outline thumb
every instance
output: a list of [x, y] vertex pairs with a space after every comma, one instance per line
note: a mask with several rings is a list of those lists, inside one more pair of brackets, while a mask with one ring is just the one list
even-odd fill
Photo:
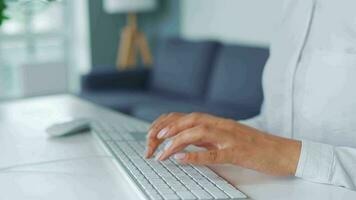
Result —
[[224, 149], [220, 150], [215, 150], [196, 152], [182, 153], [178, 153], [174, 155], [174, 158], [179, 162], [186, 164], [206, 165], [207, 164], [216, 164], [231, 163], [233, 155], [232, 154], [232, 149]]

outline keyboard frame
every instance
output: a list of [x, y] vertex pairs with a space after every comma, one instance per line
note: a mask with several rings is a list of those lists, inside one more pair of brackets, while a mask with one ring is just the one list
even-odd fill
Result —
[[133, 177], [129, 170], [126, 169], [125, 165], [115, 154], [111, 149], [104, 141], [101, 137], [100, 139], [100, 135], [93, 130], [91, 132], [95, 134], [93, 134], [95, 138], [95, 139], [98, 143], [104, 150], [104, 151], [112, 156], [113, 156], [113, 162], [115, 165], [119, 170], [121, 174], [124, 174], [124, 176], [127, 181], [136, 191], [136, 192], [142, 199], [146, 200], [150, 200], [150, 198], [143, 187], [141, 185], [136, 179], [137, 178]]
[[[141, 198], [147, 200], [151, 200], [150, 196], [148, 195], [146, 191], [126, 167], [125, 165], [126, 164], [121, 161], [121, 159], [116, 156], [116, 154], [111, 148], [105, 141], [115, 142], [116, 141], [134, 141], [138, 142], [147, 140], [145, 135], [144, 135], [142, 131], [132, 130], [133, 131], [125, 130], [131, 133], [127, 133], [129, 134], [134, 138], [130, 140], [124, 139], [120, 140], [111, 138], [111, 134], [103, 133], [108, 135], [105, 136], [112, 139], [106, 139], [96, 132], [95, 128], [91, 128], [91, 132], [94, 136], [98, 143], [105, 151], [107, 153], [113, 157], [113, 161], [121, 173], [125, 174], [124, 176], [127, 181], [136, 191]], [[248, 199], [248, 197], [245, 193], [245, 198], [229, 198], [233, 200], [244, 199]], [[243, 192], [236, 188], [235, 189], [241, 192], [242, 193]], [[230, 184], [231, 186], [235, 187], [234, 185]], [[218, 173], [217, 175], [221, 177]], [[216, 200], [220, 200], [218, 199], [213, 199]], [[119, 131], [118, 134], [120, 134]]]

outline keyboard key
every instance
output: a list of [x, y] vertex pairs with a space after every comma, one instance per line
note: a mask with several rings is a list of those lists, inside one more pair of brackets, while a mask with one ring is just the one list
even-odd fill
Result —
[[177, 192], [177, 194], [180, 198], [188, 200], [195, 200], [196, 198], [196, 196], [192, 193], [188, 191], [183, 191], [185, 192]]
[[151, 192], [153, 193], [148, 193], [148, 196], [153, 200], [163, 200], [163, 197], [156, 192], [155, 193]]
[[225, 194], [226, 192], [228, 196], [232, 198], [247, 198], [246, 195], [245, 195], [239, 191], [237, 190], [231, 190], [229, 191], [225, 191]]
[[215, 187], [207, 187], [209, 188], [205, 188], [212, 196], [218, 199], [230, 198], [224, 193], [224, 192], [219, 189]]
[[209, 193], [204, 190], [200, 189], [201, 190], [192, 190], [192, 192], [196, 197], [197, 195], [198, 199], [213, 199], [213, 198]]
[[164, 194], [162, 195], [163, 199], [168, 200], [180, 200], [180, 197], [175, 194]]

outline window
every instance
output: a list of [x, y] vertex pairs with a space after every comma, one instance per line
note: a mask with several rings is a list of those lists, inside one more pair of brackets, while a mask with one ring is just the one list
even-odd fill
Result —
[[[30, 65], [43, 65], [43, 63], [62, 63], [67, 69], [72, 69], [73, 65], [79, 63], [83, 63], [83, 61], [73, 60], [75, 57], [75, 51], [80, 51], [76, 54], [83, 54], [74, 40], [76, 34], [75, 33], [80, 26], [74, 29], [74, 25], [78, 19], [72, 19], [79, 16], [73, 12], [74, 8], [84, 13], [79, 20], [84, 21], [87, 20], [85, 13], [85, 0], [59, 0], [55, 1], [37, 0], [18, 0], [16, 1], [9, 1], [7, 14], [10, 18], [10, 20], [5, 21], [0, 29], [0, 98], [19, 97], [23, 96], [24, 92], [20, 86], [21, 80], [20, 72], [23, 67]], [[88, 44], [84, 45], [79, 45], [79, 47], [88, 48]], [[89, 66], [89, 61], [84, 64]], [[88, 60], [88, 54], [84, 59]], [[74, 80], [70, 76], [68, 80]], [[89, 50], [84, 49], [87, 53]], [[69, 70], [72, 72], [77, 70]]]

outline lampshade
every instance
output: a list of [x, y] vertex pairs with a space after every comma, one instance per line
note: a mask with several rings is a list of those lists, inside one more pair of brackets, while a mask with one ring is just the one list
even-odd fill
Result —
[[104, 5], [104, 10], [108, 13], [112, 14], [116, 13], [120, 13], [139, 12], [150, 11], [155, 9], [157, 5], [157, 1], [155, 0], [105, 0], [103, 1]]

